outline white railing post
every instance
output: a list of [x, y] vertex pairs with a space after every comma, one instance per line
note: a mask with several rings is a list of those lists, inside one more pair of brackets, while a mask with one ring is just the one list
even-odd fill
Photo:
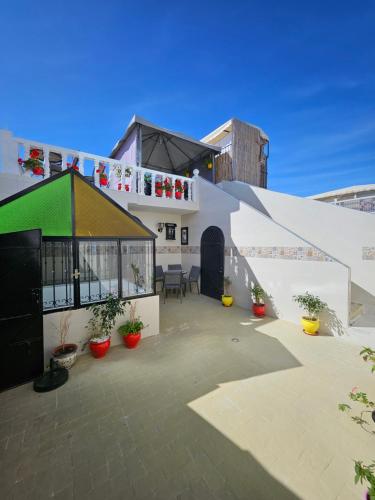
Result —
[[43, 150], [44, 162], [44, 176], [45, 178], [50, 177], [50, 161], [49, 159], [50, 151], [48, 148], [44, 148]]
[[100, 176], [99, 171], [99, 161], [98, 159], [94, 159], [94, 182], [95, 186], [100, 188], [100, 184], [99, 180]]
[[199, 177], [199, 171], [198, 169], [194, 169], [193, 174], [193, 180], [191, 183], [189, 191], [189, 195], [188, 200], [191, 201], [197, 202], [198, 200], [199, 180], [198, 175]]
[[151, 197], [155, 197], [156, 195], [155, 191], [156, 175], [157, 174], [153, 173], [151, 175]]
[[0, 171], [3, 172], [12, 173], [17, 172], [18, 159], [19, 156], [18, 151], [18, 146], [17, 142], [13, 137], [12, 133], [8, 130], [2, 129], [0, 132]]
[[61, 155], [61, 163], [62, 161], [61, 167], [62, 171], [67, 169], [67, 154], [64, 152], [62, 152]]
[[140, 169], [140, 175], [139, 190], [139, 194], [144, 195], [144, 178], [145, 172], [141, 167]]
[[79, 154], [78, 157], [78, 162], [79, 174], [80, 172], [83, 176], [84, 174], [84, 162], [85, 160], [83, 155], [81, 154]]

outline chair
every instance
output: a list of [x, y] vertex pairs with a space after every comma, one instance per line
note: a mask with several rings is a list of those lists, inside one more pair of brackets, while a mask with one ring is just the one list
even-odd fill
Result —
[[180, 264], [171, 264], [173, 265], [168, 265], [168, 270], [173, 270], [182, 271], [182, 265]]
[[182, 277], [182, 273], [178, 271], [174, 272], [166, 272], [164, 276], [164, 303], [165, 303], [168, 291], [169, 290], [176, 290], [177, 292], [180, 296], [180, 302], [182, 303], [183, 284]]
[[161, 265], [157, 265], [155, 268], [155, 287], [159, 281], [162, 285], [162, 286], [161, 290], [163, 291], [164, 285], [164, 273], [163, 268]]
[[200, 267], [198, 266], [192, 266], [188, 277], [183, 279], [183, 283], [186, 291], [186, 287], [188, 283], [189, 284], [190, 292], [192, 292], [192, 284], [195, 283], [197, 288], [198, 294], [200, 293], [199, 285], [200, 271]]

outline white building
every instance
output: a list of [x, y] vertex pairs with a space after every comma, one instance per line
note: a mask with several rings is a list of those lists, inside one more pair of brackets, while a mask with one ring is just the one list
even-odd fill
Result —
[[310, 196], [309, 198], [332, 204], [343, 207], [350, 208], [370, 213], [375, 213], [375, 184], [368, 184], [366, 185], [359, 185], [335, 190]]

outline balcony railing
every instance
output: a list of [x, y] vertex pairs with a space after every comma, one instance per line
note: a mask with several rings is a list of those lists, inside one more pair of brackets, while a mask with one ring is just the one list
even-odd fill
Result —
[[332, 201], [332, 203], [336, 205], [369, 213], [375, 213], [375, 196], [369, 196], [367, 197], [361, 197], [343, 200]]
[[[199, 171], [195, 170], [192, 178], [157, 171], [133, 165], [126, 164], [122, 161], [67, 148], [42, 143], [12, 136], [10, 132], [0, 129], [0, 171], [42, 180], [49, 177], [55, 173], [63, 171], [69, 168], [73, 168], [82, 174], [92, 178], [94, 183], [98, 188], [118, 191], [126, 193], [134, 193], [140, 196], [178, 200], [185, 202], [196, 202], [198, 198], [198, 185], [197, 178]], [[37, 150], [43, 169], [35, 172], [30, 169], [25, 169], [23, 165], [24, 161], [30, 158], [30, 152]]]

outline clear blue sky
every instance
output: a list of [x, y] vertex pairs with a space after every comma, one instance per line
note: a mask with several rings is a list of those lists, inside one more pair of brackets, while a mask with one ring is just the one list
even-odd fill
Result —
[[162, 126], [181, 131], [198, 138], [233, 116], [260, 126], [270, 135], [269, 188], [294, 194], [306, 195], [354, 184], [375, 183], [375, 1], [370, 1], [225, 1], [94, 1], [31, 1], [12, 0], [1, 5], [0, 127], [8, 128], [20, 136], [106, 155], [123, 132], [134, 112]]

